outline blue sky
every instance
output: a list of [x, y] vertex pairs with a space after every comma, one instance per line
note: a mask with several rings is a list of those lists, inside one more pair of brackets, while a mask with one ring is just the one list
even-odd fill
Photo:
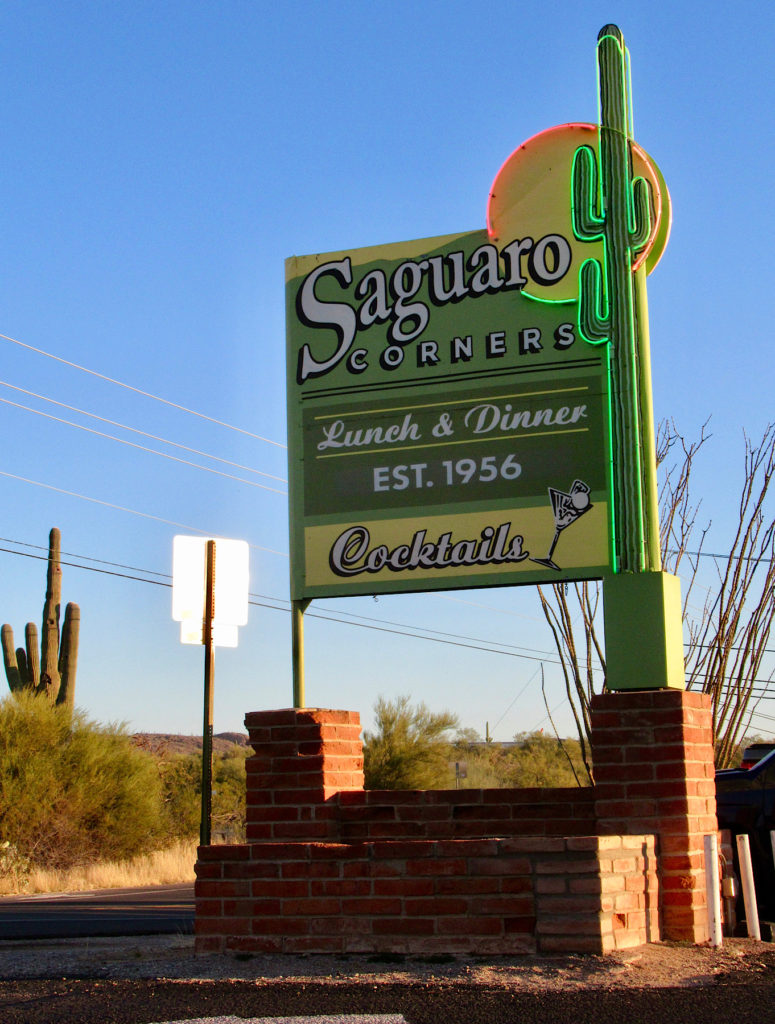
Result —
[[[260, 596], [236, 651], [219, 651], [216, 666], [215, 731], [240, 729], [245, 711], [287, 706], [291, 701], [286, 498], [277, 493], [162, 458], [5, 403], [15, 402], [283, 491], [285, 474], [284, 260], [287, 256], [412, 239], [483, 227], [488, 189], [504, 158], [523, 141], [550, 125], [596, 118], [595, 39], [602, 24], [619, 23], [632, 56], [636, 138], [660, 164], [674, 199], [674, 233], [649, 286], [655, 410], [692, 436], [710, 415], [713, 436], [696, 471], [695, 492], [712, 524], [708, 550], [724, 550], [735, 519], [744, 429], [756, 437], [772, 417], [771, 294], [775, 208], [766, 193], [772, 176], [775, 16], [768, 4], [737, 4], [732, 32], [728, 4], [464, 2], [144, 2], [8, 2], [0, 8], [2, 183], [0, 194], [0, 334], [249, 432], [240, 434], [0, 338], [1, 381], [262, 472], [266, 477], [184, 452], [2, 386], [0, 409], [0, 546], [34, 554], [57, 524], [67, 553], [170, 574], [173, 535], [189, 527], [250, 542], [253, 593]], [[376, 696], [407, 693], [483, 732], [487, 720], [499, 739], [546, 723], [538, 674], [542, 659], [560, 730], [571, 730], [536, 593], [525, 588], [315, 603], [311, 612], [363, 615], [388, 632], [307, 618], [307, 698], [310, 705], [360, 710], [367, 723]], [[82, 626], [77, 702], [96, 720], [125, 720], [132, 729], [196, 733], [201, 727], [202, 651], [179, 645], [167, 588], [65, 566], [64, 598], [81, 604]], [[34, 560], [0, 551], [0, 617], [20, 633], [43, 609], [44, 567]], [[476, 650], [404, 636], [406, 625], [474, 639]]]

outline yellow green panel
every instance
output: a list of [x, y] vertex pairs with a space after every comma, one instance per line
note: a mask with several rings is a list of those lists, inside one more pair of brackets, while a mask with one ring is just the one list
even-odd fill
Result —
[[606, 667], [606, 686], [608, 690], [624, 690], [670, 688], [685, 689], [685, 682], [680, 585], [679, 577], [663, 572], [621, 573], [604, 580], [604, 594]]
[[[305, 531], [306, 592], [312, 594], [331, 587], [354, 593], [387, 590], [411, 590], [439, 586], [533, 583], [547, 577], [546, 556], [555, 542], [555, 518], [548, 501], [544, 507], [504, 508], [461, 514], [420, 515], [402, 518], [357, 520], [345, 526], [339, 523], [307, 527]], [[607, 563], [607, 504], [602, 500], [562, 531], [552, 553], [557, 575], [592, 576], [604, 573]]]

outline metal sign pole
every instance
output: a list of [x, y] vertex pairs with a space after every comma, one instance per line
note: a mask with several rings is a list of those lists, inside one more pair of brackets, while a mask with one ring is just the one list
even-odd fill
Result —
[[310, 603], [310, 599], [292, 600], [292, 658], [293, 680], [293, 708], [303, 708], [305, 704], [303, 615]]
[[213, 706], [214, 659], [213, 629], [214, 609], [215, 553], [215, 541], [208, 540], [206, 546], [206, 568], [205, 603], [203, 627], [203, 641], [205, 648], [204, 677], [204, 706], [200, 834], [200, 846], [210, 846], [211, 837]]

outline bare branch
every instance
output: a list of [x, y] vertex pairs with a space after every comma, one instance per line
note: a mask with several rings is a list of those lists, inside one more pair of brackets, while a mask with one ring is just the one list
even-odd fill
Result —
[[[656, 438], [657, 462], [661, 472], [660, 515], [663, 563], [667, 571], [682, 574], [687, 687], [701, 690], [711, 697], [718, 767], [729, 766], [750, 723], [753, 710], [769, 686], [773, 673], [754, 696], [775, 615], [775, 520], [771, 511], [770, 488], [775, 476], [775, 424], [768, 425], [757, 444], [744, 434], [743, 478], [737, 509], [737, 523], [728, 553], [715, 559], [717, 581], [697, 606], [694, 597], [703, 588], [697, 578], [710, 523], [699, 529], [697, 523], [701, 502], [691, 501], [691, 481], [695, 460], [711, 436], [705, 421], [696, 440], [688, 442], [672, 420], [661, 423]], [[595, 665], [599, 662], [605, 674], [605, 654], [595, 628], [601, 595], [599, 583], [573, 584], [572, 609], [564, 585], [552, 585], [549, 595], [539, 586], [541, 604], [559, 656], [564, 682], [587, 768], [592, 773], [587, 758], [591, 731], [590, 706], [596, 683]]]

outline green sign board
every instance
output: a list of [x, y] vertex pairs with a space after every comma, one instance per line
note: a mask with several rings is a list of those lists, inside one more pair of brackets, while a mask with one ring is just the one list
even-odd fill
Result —
[[[609, 565], [606, 352], [579, 338], [572, 304], [535, 301], [523, 295], [518, 266], [483, 231], [287, 261], [292, 587], [293, 598], [530, 582], [602, 575]], [[547, 242], [539, 271], [547, 278], [563, 266]]]

